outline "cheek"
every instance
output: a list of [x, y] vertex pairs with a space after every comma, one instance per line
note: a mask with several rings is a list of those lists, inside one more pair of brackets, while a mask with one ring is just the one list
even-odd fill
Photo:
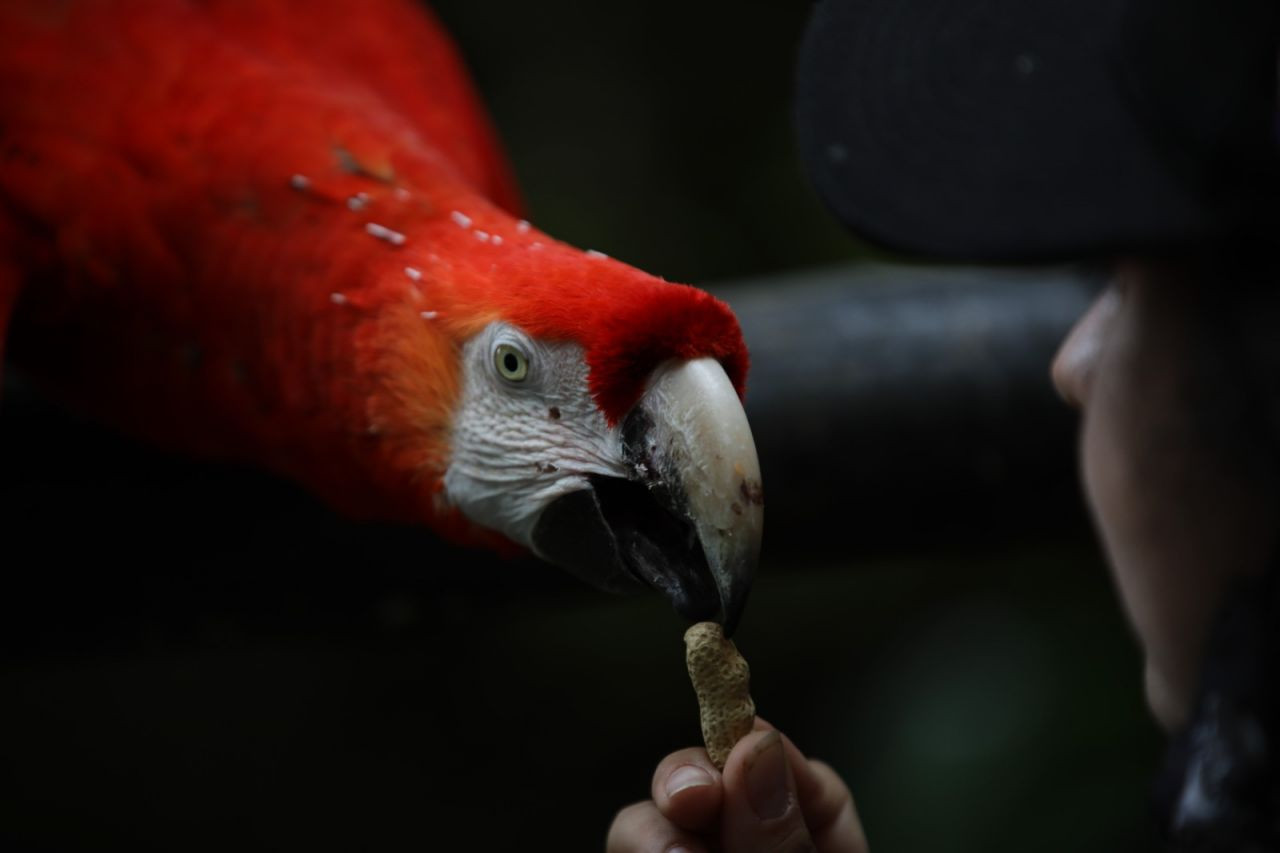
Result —
[[1124, 432], [1124, 412], [1104, 403], [1100, 393], [1085, 411], [1081, 437], [1081, 456], [1082, 478], [1089, 505], [1127, 612], [1144, 645], [1149, 648], [1161, 621], [1158, 617], [1159, 572], [1154, 570], [1152, 545], [1158, 545], [1158, 538], [1149, 533], [1154, 524], [1142, 507], [1142, 480]]
[[1082, 436], [1082, 473], [1087, 495], [1124, 609], [1139, 639], [1145, 655], [1148, 703], [1165, 728], [1176, 728], [1190, 697], [1198, 664], [1197, 654], [1208, 615], [1201, 576], [1179, 557], [1178, 512], [1172, 501], [1153, 501], [1152, 484], [1146, 474], [1140, 439], [1134, 432], [1124, 410], [1105, 405], [1096, 400], [1087, 411]]
[[1218, 448], [1208, 447], [1191, 423], [1174, 378], [1138, 370], [1134, 363], [1102, 364], [1083, 425], [1082, 461], [1084, 485], [1125, 607], [1147, 655], [1149, 692], [1156, 715], [1169, 727], [1179, 722], [1196, 687], [1201, 651], [1211, 621], [1231, 577], [1260, 570], [1271, 546], [1270, 503], [1235, 476]]

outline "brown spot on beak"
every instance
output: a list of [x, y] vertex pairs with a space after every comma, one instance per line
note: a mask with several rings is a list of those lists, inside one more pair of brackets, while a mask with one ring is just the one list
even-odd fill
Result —
[[556, 406], [551, 406], [548, 411], [549, 417], [553, 420], [559, 420], [561, 417], [561, 413], [560, 409]]
[[752, 479], [744, 479], [740, 484], [740, 493], [745, 501], [750, 504], [758, 506], [762, 506], [764, 501], [762, 486], [760, 482]]

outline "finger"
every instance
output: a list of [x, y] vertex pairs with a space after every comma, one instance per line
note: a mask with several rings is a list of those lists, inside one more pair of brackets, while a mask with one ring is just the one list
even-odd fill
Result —
[[[812, 808], [824, 806], [828, 794], [823, 783], [826, 777], [820, 778], [813, 773], [810, 768], [811, 763], [788, 736], [779, 732], [782, 738], [789, 765], [793, 772], [796, 783], [798, 797], [802, 810], [808, 819]], [[754, 731], [776, 731], [775, 727], [763, 718], [757, 717], [754, 724]], [[840, 785], [847, 792], [841, 780]]]
[[[779, 731], [786, 751], [789, 764], [795, 772], [807, 763], [806, 757], [786, 734]], [[766, 720], [757, 716], [753, 725], [753, 731], [778, 731], [773, 725]], [[804, 792], [802, 788], [799, 792], [802, 797]]]
[[673, 853], [680, 851], [690, 853], [707, 853], [707, 847], [693, 836], [666, 820], [652, 801], [644, 801], [624, 808], [616, 815], [610, 827], [606, 842], [606, 853]]
[[[788, 762], [793, 772], [806, 764], [807, 758], [798, 748], [791, 739], [766, 720], [758, 716], [754, 719], [753, 732], [764, 732], [777, 731], [782, 739], [787, 756]], [[803, 796], [803, 791], [798, 792]]]
[[868, 845], [852, 796], [846, 784], [830, 766], [818, 760], [807, 760], [795, 773], [800, 809], [817, 849], [825, 853], [867, 853]]
[[794, 778], [782, 736], [776, 730], [753, 731], [740, 741], [727, 760], [723, 776], [724, 800], [721, 835], [726, 853], [808, 853], [816, 849], [803, 819]]
[[[789, 764], [794, 775], [798, 800], [805, 823], [816, 846], [823, 853], [866, 853], [868, 847], [863, 829], [851, 794], [846, 784], [830, 766], [818, 760], [807, 759], [784, 733], [783, 738]], [[756, 731], [774, 730], [774, 726], [757, 717]]]
[[688, 748], [671, 754], [662, 760], [655, 771], [651, 787], [651, 796], [660, 813], [673, 824], [684, 829], [697, 832], [718, 826], [723, 798], [723, 789], [720, 772], [714, 767], [704, 748]]

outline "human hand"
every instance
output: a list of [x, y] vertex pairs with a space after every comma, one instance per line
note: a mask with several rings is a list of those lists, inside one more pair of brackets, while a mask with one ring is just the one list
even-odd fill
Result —
[[606, 853], [711, 853], [867, 853], [867, 843], [848, 788], [827, 764], [805, 758], [790, 740], [758, 717], [754, 729], [733, 748], [722, 773], [714, 767], [703, 748], [689, 748], [670, 754], [659, 763], [652, 780], [651, 799], [621, 809], [611, 825], [606, 844]]

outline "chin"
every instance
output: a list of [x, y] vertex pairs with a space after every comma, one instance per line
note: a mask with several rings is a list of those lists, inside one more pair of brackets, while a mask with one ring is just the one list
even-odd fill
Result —
[[1144, 675], [1146, 700], [1150, 711], [1161, 729], [1170, 734], [1182, 729], [1188, 723], [1190, 699], [1186, 691], [1178, 691], [1158, 668], [1148, 661]]

